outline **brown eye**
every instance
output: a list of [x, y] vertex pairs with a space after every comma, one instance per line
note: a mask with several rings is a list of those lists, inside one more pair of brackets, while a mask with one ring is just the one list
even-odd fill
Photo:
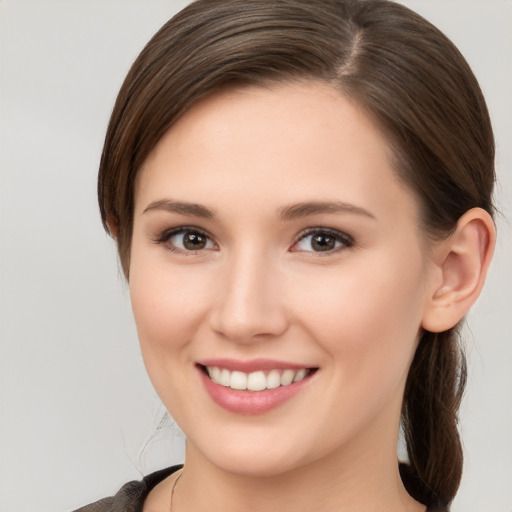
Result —
[[208, 235], [196, 229], [179, 228], [163, 234], [158, 240], [158, 242], [166, 245], [170, 249], [176, 252], [187, 253], [200, 251], [215, 248], [214, 244]]
[[336, 248], [336, 239], [329, 235], [320, 234], [312, 237], [311, 242], [311, 247], [316, 251], [327, 251], [332, 250]]
[[188, 250], [196, 250], [205, 249], [207, 242], [207, 238], [199, 233], [191, 232], [187, 232], [182, 236], [183, 244], [184, 248]]
[[303, 235], [293, 247], [293, 251], [314, 252], [318, 253], [325, 252], [323, 253], [335, 252], [339, 249], [353, 246], [354, 242], [350, 236], [338, 231], [321, 229], [315, 229]]

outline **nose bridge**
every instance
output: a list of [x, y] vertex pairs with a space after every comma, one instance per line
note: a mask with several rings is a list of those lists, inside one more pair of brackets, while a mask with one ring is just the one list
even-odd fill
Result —
[[247, 246], [233, 252], [226, 262], [222, 272], [219, 276], [219, 293], [212, 317], [212, 328], [233, 341], [243, 342], [280, 335], [286, 328], [286, 317], [283, 305], [280, 299], [279, 287], [280, 279], [277, 263], [259, 247]]

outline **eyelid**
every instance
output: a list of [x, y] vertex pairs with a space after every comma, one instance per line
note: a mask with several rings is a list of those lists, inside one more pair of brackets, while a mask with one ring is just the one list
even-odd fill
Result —
[[[296, 237], [289, 250], [292, 252], [310, 252], [320, 256], [326, 256], [334, 254], [341, 250], [353, 247], [355, 242], [352, 236], [342, 231], [332, 228], [317, 226], [307, 228], [301, 231]], [[214, 237], [206, 230], [196, 226], [188, 225], [186, 226], [178, 226], [164, 230], [158, 235], [152, 238], [153, 243], [165, 245], [168, 250], [181, 254], [192, 255], [203, 252], [207, 249], [191, 250], [183, 250], [175, 246], [166, 244], [173, 236], [190, 231], [196, 232], [201, 235], [209, 239], [214, 245], [216, 250], [218, 250], [218, 245], [215, 241]], [[324, 234], [331, 236], [341, 243], [343, 246], [327, 251], [313, 251], [295, 250], [292, 248], [305, 238], [316, 233]]]
[[158, 235], [151, 240], [156, 244], [163, 244], [170, 251], [180, 254], [191, 255], [197, 254], [203, 252], [208, 249], [190, 250], [183, 250], [175, 246], [167, 244], [172, 237], [176, 235], [190, 231], [198, 233], [208, 239], [217, 247], [214, 237], [205, 230], [196, 226], [178, 226], [173, 228], [165, 229]]
[[[307, 228], [299, 233], [296, 238], [291, 247], [292, 251], [290, 252], [309, 252], [321, 256], [326, 256], [334, 254], [341, 250], [353, 247], [355, 244], [354, 238], [350, 235], [337, 229], [318, 226]], [[333, 237], [338, 241], [342, 243], [342, 246], [328, 251], [309, 251], [293, 250], [293, 247], [305, 238], [316, 233], [325, 234]]]

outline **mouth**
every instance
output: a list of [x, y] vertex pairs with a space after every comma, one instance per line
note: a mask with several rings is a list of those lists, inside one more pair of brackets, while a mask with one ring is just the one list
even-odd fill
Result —
[[229, 412], [246, 415], [256, 415], [265, 413], [277, 408], [299, 394], [313, 382], [314, 376], [318, 371], [319, 367], [302, 367], [298, 365], [260, 360], [247, 363], [224, 360], [207, 361], [195, 364], [205, 389], [213, 402]]
[[318, 370], [318, 368], [307, 368], [307, 367], [296, 369], [289, 368], [285, 369], [276, 368], [268, 370], [262, 370], [254, 371], [249, 373], [216, 366], [198, 364], [199, 369], [214, 383], [233, 390], [242, 391], [249, 391], [256, 392], [284, 387], [300, 382], [310, 376]]

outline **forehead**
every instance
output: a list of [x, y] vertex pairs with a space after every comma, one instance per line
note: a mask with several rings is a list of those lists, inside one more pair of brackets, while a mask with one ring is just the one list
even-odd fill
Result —
[[179, 198], [210, 204], [214, 196], [233, 202], [239, 195], [264, 197], [267, 205], [321, 199], [357, 202], [379, 209], [385, 209], [398, 199], [414, 208], [412, 194], [398, 181], [392, 165], [393, 155], [387, 140], [365, 112], [331, 86], [318, 83], [295, 83], [266, 88], [248, 87], [224, 90], [213, 94], [196, 103], [160, 140], [143, 165], [138, 179], [136, 208], [142, 208], [142, 202], [156, 199], [166, 191], [174, 197], [180, 193], [188, 197]]

